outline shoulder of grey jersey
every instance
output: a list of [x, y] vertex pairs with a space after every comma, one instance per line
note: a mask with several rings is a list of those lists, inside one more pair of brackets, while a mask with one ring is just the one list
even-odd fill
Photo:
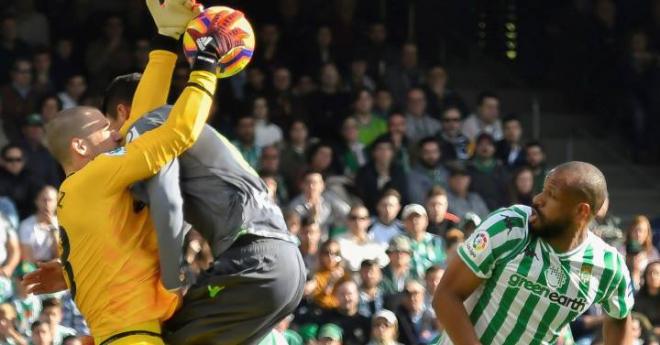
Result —
[[144, 115], [133, 124], [129, 129], [127, 133], [126, 142], [130, 142], [139, 136], [163, 124], [168, 117], [171, 110], [173, 106], [167, 105], [155, 109], [149, 112]]

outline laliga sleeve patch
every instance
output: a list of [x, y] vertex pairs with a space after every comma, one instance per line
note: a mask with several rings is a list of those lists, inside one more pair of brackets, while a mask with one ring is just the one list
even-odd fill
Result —
[[122, 156], [126, 154], [126, 148], [124, 147], [119, 147], [117, 148], [105, 153], [106, 155], [111, 156]]
[[489, 238], [488, 234], [485, 231], [476, 233], [470, 245], [474, 253], [478, 254], [484, 251], [488, 246], [489, 242]]

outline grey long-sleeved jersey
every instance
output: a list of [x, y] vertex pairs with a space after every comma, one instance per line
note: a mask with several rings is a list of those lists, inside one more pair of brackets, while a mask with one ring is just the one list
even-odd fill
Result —
[[[157, 232], [160, 249], [162, 279], [166, 288], [172, 289], [180, 286], [179, 265], [182, 259], [181, 250], [185, 234], [182, 216], [209, 242], [214, 256], [221, 254], [243, 233], [266, 237], [276, 238], [295, 243], [295, 239], [288, 231], [281, 210], [268, 196], [266, 185], [244, 159], [235, 147], [223, 136], [207, 124], [196, 143], [176, 160], [159, 172], [156, 176], [133, 187], [133, 193], [136, 199], [149, 204], [150, 212]], [[147, 114], [137, 121], [127, 134], [127, 141], [133, 140], [138, 136], [162, 124], [169, 115], [172, 106], [164, 106]], [[183, 203], [183, 214], [180, 210]]]

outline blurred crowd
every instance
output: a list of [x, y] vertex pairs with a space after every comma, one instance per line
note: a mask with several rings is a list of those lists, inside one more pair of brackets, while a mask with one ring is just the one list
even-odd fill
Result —
[[[544, 144], [529, 139], [519, 117], [508, 113], [496, 90], [483, 90], [476, 99], [465, 99], [451, 86], [449, 74], [431, 36], [407, 19], [397, 22], [390, 13], [407, 13], [393, 1], [310, 1], [282, 0], [269, 2], [227, 1], [227, 5], [243, 8], [254, 25], [258, 41], [253, 61], [243, 73], [221, 82], [210, 124], [230, 138], [249, 164], [263, 177], [272, 197], [282, 209], [291, 232], [298, 236], [308, 275], [305, 297], [297, 311], [278, 325], [278, 333], [287, 344], [429, 344], [441, 331], [430, 302], [449, 258], [490, 212], [511, 204], [531, 205], [534, 195], [541, 190], [548, 169]], [[24, 0], [2, 4], [0, 39], [0, 164], [0, 344], [72, 345], [80, 342], [74, 337], [89, 332], [69, 295], [40, 296], [26, 295], [20, 285], [21, 278], [39, 263], [58, 256], [57, 188], [65, 176], [43, 144], [45, 124], [61, 110], [78, 105], [100, 106], [104, 86], [116, 75], [143, 70], [147, 61], [153, 26], [142, 1], [89, 2]], [[657, 85], [658, 49], [660, 41], [660, 1], [651, 1], [655, 21], [630, 35], [630, 51], [619, 34], [632, 27], [616, 20], [617, 5], [609, 0], [593, 1], [563, 1], [568, 19], [558, 33], [582, 19], [598, 28], [596, 39], [613, 51], [597, 49], [603, 69], [628, 65], [626, 82], [592, 79], [603, 75], [595, 68], [584, 78], [604, 108], [593, 112], [607, 121], [621, 119], [598, 112], [614, 110], [603, 100], [616, 101], [626, 109], [636, 152], [647, 155], [656, 144], [649, 135], [657, 122], [657, 100], [650, 96]], [[637, 344], [656, 344], [660, 336], [660, 267], [657, 236], [648, 218], [641, 215], [625, 226], [614, 216], [599, 218], [592, 229], [626, 256], [637, 293], [635, 312]], [[595, 306], [572, 325], [563, 343], [598, 344], [603, 312]], [[194, 230], [186, 239], [186, 259], [196, 271], [205, 269], [212, 260], [209, 247]], [[188, 63], [181, 57], [174, 73], [170, 99], [175, 99], [187, 82]], [[430, 20], [428, 13], [419, 13], [418, 21]], [[608, 54], [628, 59], [608, 61]], [[620, 97], [608, 97], [614, 89]], [[408, 40], [413, 32], [418, 40]]]

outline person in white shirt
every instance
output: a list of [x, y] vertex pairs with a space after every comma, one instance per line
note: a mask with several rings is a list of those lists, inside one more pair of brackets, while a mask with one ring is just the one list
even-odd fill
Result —
[[260, 147], [264, 147], [279, 143], [282, 141], [283, 137], [282, 131], [280, 127], [270, 122], [269, 113], [269, 109], [267, 99], [264, 97], [257, 97], [252, 102], [252, 114], [255, 119], [255, 135], [256, 145]]
[[502, 124], [499, 118], [500, 116], [500, 102], [498, 96], [490, 92], [482, 92], [478, 97], [476, 114], [471, 114], [463, 123], [462, 131], [464, 135], [472, 141], [474, 141], [479, 134], [483, 132], [490, 134], [497, 141], [503, 138]]
[[3, 283], [11, 278], [20, 260], [20, 249], [17, 235], [15, 230], [7, 219], [4, 214], [0, 214], [0, 278], [4, 278]]
[[40, 261], [49, 261], [57, 256], [57, 245], [56, 236], [58, 229], [58, 222], [55, 213], [57, 205], [57, 192], [55, 188], [51, 186], [45, 186], [38, 194], [35, 200], [35, 204], [37, 209], [36, 213], [21, 222], [19, 228], [19, 238], [21, 249], [21, 255], [22, 259], [34, 263]]
[[353, 272], [357, 272], [363, 260], [376, 260], [380, 267], [384, 267], [389, 261], [383, 246], [368, 238], [367, 230], [370, 222], [369, 213], [366, 207], [360, 203], [351, 208], [348, 216], [347, 225], [350, 232], [340, 235], [337, 239], [342, 257], [346, 260], [348, 268]]
[[404, 229], [402, 223], [396, 218], [401, 208], [401, 197], [400, 193], [393, 189], [388, 189], [383, 194], [378, 202], [376, 207], [377, 211], [377, 217], [375, 217], [369, 230], [369, 238], [380, 244], [385, 248], [387, 248], [391, 239], [396, 236], [404, 234]]

